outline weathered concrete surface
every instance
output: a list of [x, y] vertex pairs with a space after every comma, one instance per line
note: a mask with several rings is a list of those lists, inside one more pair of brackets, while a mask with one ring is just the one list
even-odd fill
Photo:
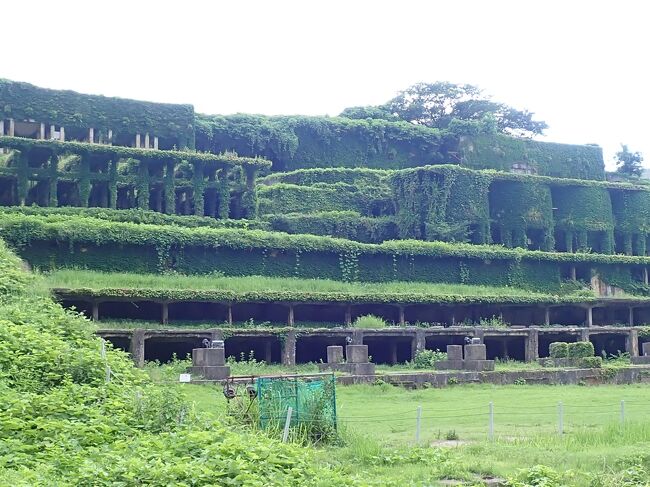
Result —
[[362, 364], [368, 363], [368, 345], [346, 345], [346, 355], [347, 363]]
[[343, 348], [342, 346], [334, 345], [327, 347], [327, 362], [331, 364], [336, 364], [344, 362]]

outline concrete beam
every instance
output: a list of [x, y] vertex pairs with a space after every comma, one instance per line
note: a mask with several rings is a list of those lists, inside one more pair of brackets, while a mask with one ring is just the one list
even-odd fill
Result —
[[149, 149], [150, 147], [150, 140], [149, 133], [145, 133], [144, 142], [144, 147], [145, 149]]
[[153, 141], [153, 148], [154, 150], [158, 150], [159, 146], [159, 140], [157, 136], [154, 136]]

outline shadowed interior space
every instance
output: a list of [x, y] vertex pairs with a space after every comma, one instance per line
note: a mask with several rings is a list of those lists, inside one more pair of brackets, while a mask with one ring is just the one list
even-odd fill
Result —
[[458, 334], [454, 335], [443, 335], [427, 336], [425, 340], [425, 348], [429, 350], [437, 350], [442, 352], [446, 352], [446, 347], [449, 345], [463, 345], [466, 343], [464, 338], [468, 335], [462, 334]]
[[156, 321], [160, 321], [162, 315], [161, 304], [151, 301], [139, 301], [135, 302], [125, 301], [107, 301], [99, 304], [99, 319], [130, 319]]
[[539, 332], [538, 343], [539, 357], [543, 358], [549, 356], [549, 347], [551, 343], [556, 342], [568, 342], [566, 343], [574, 342], [578, 340], [578, 335], [569, 333], [555, 333]]
[[616, 355], [620, 352], [626, 352], [626, 338], [624, 334], [608, 333], [592, 333], [590, 336], [590, 340], [594, 346], [594, 352], [596, 356], [603, 356], [603, 354], [607, 356], [612, 355]]
[[296, 341], [296, 363], [321, 362], [327, 362], [327, 346], [333, 345], [337, 345], [345, 347], [347, 344], [345, 337], [323, 336], [307, 336], [301, 337], [299, 336]]
[[259, 361], [264, 361], [267, 363], [281, 363], [281, 342], [278, 336], [236, 336], [225, 338], [225, 351], [226, 357], [234, 357], [235, 360], [239, 361], [243, 358], [245, 360], [249, 360], [253, 358]]
[[252, 320], [255, 322], [266, 322], [287, 324], [288, 314], [288, 306], [271, 303], [242, 303], [232, 305], [232, 316], [234, 321], [245, 321]]
[[130, 352], [130, 340], [128, 337], [120, 336], [116, 336], [114, 337], [106, 337], [105, 340], [111, 343], [114, 348], [122, 350], [126, 352]]
[[297, 321], [314, 322], [335, 323], [339, 323], [343, 324], [345, 321], [345, 306], [341, 305], [308, 305], [296, 305], [294, 308], [294, 320]]
[[586, 311], [584, 308], [576, 306], [558, 306], [550, 308], [550, 324], [554, 324], [566, 326], [579, 326], [584, 324], [586, 320]]
[[152, 361], [156, 360], [162, 363], [170, 362], [174, 356], [179, 359], [185, 359], [188, 355], [191, 357], [192, 349], [204, 347], [202, 343], [203, 338], [211, 338], [207, 335], [204, 337], [189, 338], [185, 337], [181, 338], [153, 337], [145, 339], [145, 353], [144, 355], [145, 361]]
[[411, 360], [412, 345], [413, 339], [409, 337], [381, 336], [364, 337], [363, 343], [368, 346], [368, 353], [372, 358], [372, 362], [379, 364], [388, 364], [392, 365], [398, 363], [402, 363]]
[[525, 346], [526, 344], [525, 337], [516, 336], [496, 337], [486, 337], [483, 339], [486, 346], [487, 359], [490, 360], [499, 359], [506, 360], [508, 359], [521, 361], [525, 361]]
[[222, 323], [228, 319], [227, 310], [227, 306], [219, 303], [205, 302], [178, 302], [168, 304], [169, 321], [204, 321], [209, 322]]

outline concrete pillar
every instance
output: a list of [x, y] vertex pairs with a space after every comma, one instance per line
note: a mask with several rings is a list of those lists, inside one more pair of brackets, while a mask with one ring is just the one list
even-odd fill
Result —
[[550, 307], [546, 306], [544, 309], [544, 323], [546, 326], [550, 326]]
[[582, 329], [580, 330], [579, 341], [589, 341], [590, 333], [591, 332], [587, 329]]
[[168, 324], [169, 318], [169, 314], [168, 303], [166, 302], [162, 302], [161, 305], [161, 323], [164, 325]]
[[399, 325], [401, 326], [405, 326], [405, 311], [404, 306], [398, 306], [399, 314]]
[[153, 149], [158, 150], [159, 146], [159, 140], [157, 136], [154, 136], [153, 141]]
[[296, 338], [295, 331], [291, 330], [287, 332], [281, 345], [282, 353], [282, 365], [289, 366], [294, 366], [296, 363]]
[[149, 133], [145, 133], [144, 142], [144, 147], [145, 149], [149, 149], [150, 147], [150, 140]]
[[98, 321], [99, 319], [99, 303], [95, 301], [93, 302], [92, 303], [92, 320], [94, 321]]
[[638, 336], [638, 330], [633, 329], [628, 332], [626, 339], [626, 352], [629, 353], [630, 357], [639, 357]]
[[94, 144], [94, 128], [89, 128], [88, 137], [88, 142], [92, 144], [93, 142]]
[[484, 329], [480, 328], [474, 328], [473, 332], [473, 336], [476, 338], [479, 338], [481, 343], [484, 343], [484, 333], [485, 335]]
[[141, 367], [144, 365], [145, 351], [145, 329], [134, 329], [132, 334], [130, 348], [130, 352], [132, 356], [134, 362], [137, 367]]
[[350, 326], [352, 322], [351, 313], [351, 305], [348, 304], [346, 307], [345, 314], [345, 319], [344, 317], [345, 324], [346, 326]]
[[4, 136], [5, 135], [4, 120], [2, 119], [0, 119], [0, 136]]
[[227, 316], [227, 320], [229, 325], [232, 325], [233, 323], [232, 310], [232, 304], [230, 304], [228, 305]]
[[265, 359], [266, 364], [270, 364], [272, 361], [272, 344], [271, 340], [267, 340], [265, 343]]
[[532, 362], [536, 361], [539, 357], [539, 331], [535, 328], [530, 328], [528, 331], [528, 335], [525, 341], [525, 362]]
[[394, 366], [397, 362], [397, 344], [395, 341], [391, 341], [390, 344], [390, 363]]
[[352, 333], [352, 340], [351, 344], [354, 345], [362, 345], [363, 343], [364, 331], [359, 329], [354, 329]]
[[56, 132], [55, 125], [51, 124], [50, 127], [49, 138], [52, 139], [54, 138], [55, 130]]
[[140, 148], [141, 144], [141, 137], [140, 133], [137, 133], [136, 135], [135, 142], [135, 146], [136, 148]]
[[648, 271], [647, 267], [644, 267], [643, 270], [643, 280], [645, 285], [647, 285], [649, 284], [649, 280]]
[[634, 325], [634, 309], [631, 305], [629, 308], [628, 317], [628, 325], [631, 327], [635, 326]]
[[65, 140], [65, 129], [62, 125], [60, 128], [59, 134], [60, 132], [59, 139], [62, 142], [66, 141]]
[[288, 308], [288, 314], [287, 323], [289, 327], [293, 327], [294, 325], [294, 308], [292, 304], [290, 304]]
[[416, 329], [415, 334], [412, 341], [411, 354], [411, 360], [413, 360], [417, 352], [425, 350], [426, 346], [426, 338], [425, 331], [421, 329]]
[[577, 279], [576, 268], [575, 266], [571, 266], [570, 270], [570, 274], [571, 280], [576, 281]]
[[110, 129], [108, 130], [107, 139], [107, 143], [108, 145], [112, 145], [112, 141], [113, 135], [112, 129]]
[[13, 119], [9, 119], [9, 122], [8, 135], [12, 137], [15, 136], [15, 124]]
[[586, 310], [586, 326], [588, 327], [592, 327], [593, 325], [593, 308], [592, 306], [588, 306]]
[[225, 338], [224, 333], [222, 329], [215, 328], [210, 330], [211, 334], [211, 340], [225, 340]]
[[343, 363], [344, 361], [343, 346], [327, 346], [327, 363]]
[[45, 125], [44, 123], [40, 123], [39, 139], [42, 140], [46, 139], [45, 138]]

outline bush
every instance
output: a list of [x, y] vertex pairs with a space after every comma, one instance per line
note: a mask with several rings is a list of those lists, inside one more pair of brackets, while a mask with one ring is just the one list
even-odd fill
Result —
[[564, 342], [554, 342], [549, 344], [549, 354], [551, 358], [568, 358], [568, 343]]
[[421, 350], [416, 352], [415, 356], [413, 361], [409, 363], [413, 368], [418, 369], [429, 369], [434, 367], [436, 362], [444, 360], [447, 360], [447, 353], [441, 351], [437, 349], [435, 350]]
[[579, 367], [584, 368], [601, 368], [602, 366], [602, 358], [600, 357], [590, 356], [592, 357], [584, 357], [580, 358], [579, 363]]
[[377, 329], [384, 328], [388, 325], [384, 319], [371, 314], [358, 317], [353, 323], [353, 327], [357, 328], [372, 329]]
[[594, 347], [592, 343], [588, 341], [578, 341], [580, 342], [568, 343], [568, 358], [582, 358], [593, 357], [595, 352]]

